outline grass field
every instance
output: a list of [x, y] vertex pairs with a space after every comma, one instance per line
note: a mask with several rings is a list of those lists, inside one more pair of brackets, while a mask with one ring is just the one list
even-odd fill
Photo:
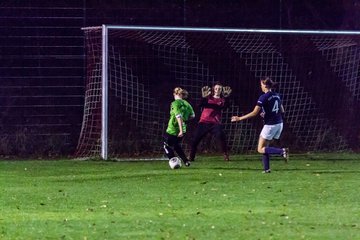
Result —
[[42, 161], [0, 161], [1, 191], [0, 239], [208, 239], [337, 239], [360, 239], [360, 155], [352, 154], [320, 154], [315, 155], [293, 155], [287, 165], [279, 159], [272, 161], [272, 174], [262, 174], [259, 155], [232, 156], [232, 162], [224, 162], [221, 157], [201, 157], [189, 168], [184, 167], [178, 170], [171, 170], [166, 161], [140, 162], [83, 161], [70, 160]]

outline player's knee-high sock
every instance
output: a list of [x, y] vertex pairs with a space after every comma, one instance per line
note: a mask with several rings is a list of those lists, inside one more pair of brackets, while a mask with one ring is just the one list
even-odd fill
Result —
[[283, 153], [283, 149], [281, 148], [269, 147], [265, 147], [265, 153], [271, 155], [282, 155]]
[[223, 154], [228, 155], [228, 152], [226, 138], [225, 133], [221, 131], [217, 136], [219, 142], [222, 150]]
[[189, 161], [184, 152], [182, 148], [179, 144], [175, 144], [174, 147], [174, 149], [178, 155], [183, 161], [185, 163]]
[[170, 159], [174, 157], [175, 157], [175, 155], [173, 150], [165, 141], [164, 143], [164, 147], [163, 145], [165, 152], [166, 156]]
[[190, 154], [189, 158], [191, 158], [189, 159], [193, 161], [195, 159], [196, 151], [197, 153], [197, 148], [199, 141], [197, 142], [193, 142], [191, 146]]
[[189, 157], [191, 161], [194, 161], [197, 150], [197, 148], [199, 144], [202, 139], [206, 134], [207, 129], [205, 128], [201, 125], [199, 125], [199, 126], [195, 133], [194, 138], [191, 144], [191, 148], [190, 155]]
[[266, 154], [266, 153], [262, 155], [262, 159], [264, 170], [265, 171], [269, 170], [270, 168], [270, 159], [269, 154]]

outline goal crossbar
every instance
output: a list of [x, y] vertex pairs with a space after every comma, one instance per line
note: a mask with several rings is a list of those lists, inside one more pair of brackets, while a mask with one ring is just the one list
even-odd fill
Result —
[[128, 30], [133, 30], [166, 31], [177, 31], [200, 32], [225, 32], [232, 33], [230, 32], [237, 33], [264, 33], [285, 34], [315, 34], [338, 35], [360, 35], [360, 31], [335, 30], [310, 30], [288, 29], [253, 29], [231, 28], [216, 28], [194, 27], [172, 27], [150, 26], [145, 26], [123, 25], [105, 25], [100, 26], [86, 27], [80, 29], [85, 30], [92, 30], [105, 28], [109, 29]]

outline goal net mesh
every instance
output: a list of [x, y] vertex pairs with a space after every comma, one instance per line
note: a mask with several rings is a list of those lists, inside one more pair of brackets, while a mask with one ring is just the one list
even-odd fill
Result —
[[[232, 87], [231, 106], [223, 112], [222, 119], [231, 153], [246, 153], [255, 151], [262, 126], [262, 117], [235, 123], [230, 122], [231, 116], [251, 112], [260, 94], [259, 79], [267, 75], [279, 84], [278, 91], [283, 98], [285, 126], [281, 140], [281, 144], [299, 152], [316, 151], [336, 151], [351, 150], [353, 141], [358, 141], [359, 124], [356, 124], [359, 113], [358, 107], [360, 95], [359, 70], [360, 50], [358, 37], [345, 35], [246, 33], [179, 31], [161, 31], [109, 29], [108, 42], [108, 125], [108, 147], [109, 157], [162, 155], [162, 136], [166, 128], [169, 116], [169, 107], [173, 98], [172, 93], [173, 87], [180, 86], [189, 91], [189, 102], [193, 105], [198, 119], [200, 112], [201, 88], [206, 85], [210, 86], [216, 81]], [[83, 122], [76, 153], [80, 157], [99, 156], [101, 151], [102, 51], [102, 29], [85, 29], [87, 73]], [[216, 139], [208, 135], [199, 148], [199, 152], [217, 152]], [[188, 123], [189, 129], [183, 143], [184, 148], [188, 149], [197, 120]]]

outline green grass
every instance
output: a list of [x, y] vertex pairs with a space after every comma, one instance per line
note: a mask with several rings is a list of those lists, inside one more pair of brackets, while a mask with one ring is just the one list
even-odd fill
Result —
[[232, 162], [224, 162], [221, 157], [201, 157], [189, 168], [184, 167], [178, 170], [171, 170], [166, 161], [142, 162], [119, 162], [63, 160], [53, 161], [0, 161], [1, 191], [0, 239], [207, 239], [341, 239], [360, 239], [360, 156], [355, 154], [320, 154], [315, 155], [293, 155], [289, 164], [274, 159], [271, 164], [273, 172], [269, 174], [261, 174], [260, 155], [232, 156]]

